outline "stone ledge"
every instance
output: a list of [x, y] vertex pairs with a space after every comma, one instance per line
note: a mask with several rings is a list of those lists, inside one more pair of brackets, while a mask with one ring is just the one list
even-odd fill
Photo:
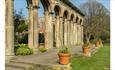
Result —
[[66, 65], [59, 65], [61, 64], [53, 65], [46, 65], [48, 64], [45, 65], [37, 64], [35, 68], [37, 70], [37, 69], [42, 70], [71, 70], [71, 68], [70, 64]]

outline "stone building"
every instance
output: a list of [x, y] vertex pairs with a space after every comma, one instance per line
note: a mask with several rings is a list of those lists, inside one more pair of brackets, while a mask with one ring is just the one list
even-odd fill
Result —
[[[28, 22], [29, 20], [28, 27], [28, 42], [29, 48], [33, 48], [34, 49], [34, 53], [36, 54], [38, 50], [39, 46], [38, 39], [38, 34], [40, 31], [39, 24], [38, 20], [39, 21], [38, 17], [39, 3], [41, 1], [42, 4], [44, 9], [44, 30], [45, 42], [44, 47], [48, 49], [50, 49], [54, 47], [54, 45], [55, 43], [55, 47], [59, 48], [65, 45], [71, 46], [77, 44], [83, 44], [83, 26], [84, 14], [75, 6], [68, 0], [26, 0], [27, 1], [28, 17]], [[6, 39], [6, 43], [5, 52], [6, 58], [9, 57], [14, 56], [14, 30], [13, 13], [14, 8], [13, 1], [15, 0], [5, 0], [6, 6], [6, 19], [5, 30], [6, 34], [5, 35]]]

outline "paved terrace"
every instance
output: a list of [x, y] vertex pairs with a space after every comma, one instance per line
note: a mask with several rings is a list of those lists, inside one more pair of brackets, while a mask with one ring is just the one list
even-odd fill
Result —
[[[58, 54], [58, 49], [53, 49], [49, 50], [47, 52], [43, 53], [39, 52], [39, 53], [35, 55], [23, 56], [17, 56], [13, 59], [12, 59], [10, 63], [6, 63], [6, 70], [19, 70], [17, 69], [22, 70], [72, 70], [70, 68], [70, 64], [66, 65], [60, 65], [58, 61], [59, 60], [58, 57], [57, 52]], [[80, 46], [73, 46], [72, 48], [71, 46], [71, 51], [72, 55], [77, 54], [78, 55], [82, 55], [82, 47]], [[92, 52], [95, 51], [95, 47], [92, 47], [92, 51], [91, 49]], [[34, 65], [34, 68], [31, 66]], [[59, 68], [61, 67], [64, 69]], [[66, 68], [68, 69], [65, 69]]]

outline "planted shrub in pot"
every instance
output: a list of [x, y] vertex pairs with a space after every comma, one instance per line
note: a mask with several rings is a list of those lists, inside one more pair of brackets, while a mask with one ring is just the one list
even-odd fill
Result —
[[89, 43], [85, 43], [82, 47], [83, 51], [83, 55], [86, 56], [90, 56], [91, 55], [90, 50], [91, 44]]
[[70, 53], [70, 49], [66, 46], [62, 47], [61, 47], [58, 53], [59, 59], [59, 63], [64, 65], [69, 64], [71, 55]]
[[101, 39], [98, 39], [96, 42], [96, 47], [103, 47], [103, 44]]

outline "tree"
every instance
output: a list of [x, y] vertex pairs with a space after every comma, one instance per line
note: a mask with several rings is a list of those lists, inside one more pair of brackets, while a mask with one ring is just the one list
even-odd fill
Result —
[[108, 9], [107, 9], [100, 3], [95, 0], [88, 0], [88, 1], [80, 6], [81, 11], [85, 14], [84, 26], [83, 24], [84, 28], [84, 33], [86, 41], [89, 42], [92, 35], [95, 39], [104, 34], [109, 34], [110, 30], [110, 15]]
[[[19, 12], [15, 11], [14, 12], [14, 22], [15, 30], [14, 28], [15, 34], [15, 43], [28, 43], [28, 35], [27, 34], [28, 30], [28, 26], [22, 12], [22, 10], [18, 11]], [[26, 34], [22, 34], [25, 32], [26, 32]]]

